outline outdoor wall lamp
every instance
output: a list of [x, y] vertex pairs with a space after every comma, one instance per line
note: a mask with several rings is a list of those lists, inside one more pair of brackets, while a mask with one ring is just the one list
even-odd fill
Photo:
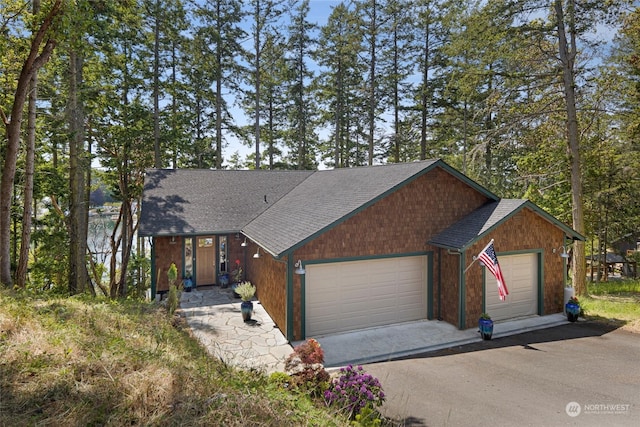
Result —
[[567, 259], [570, 257], [567, 251], [566, 246], [561, 246], [560, 248], [556, 249], [554, 247], [553, 252], [554, 253], [556, 253], [558, 249], [562, 249], [562, 252], [560, 253], [560, 257], [566, 259]]
[[248, 245], [247, 240], [247, 238], [245, 237], [243, 242], [241, 244], [242, 247], [246, 247]]
[[253, 256], [253, 258], [260, 258], [259, 250], [259, 246], [256, 252]]
[[294, 272], [299, 275], [303, 275], [306, 274], [306, 271], [302, 264], [301, 260], [299, 260], [293, 265], [297, 268], [296, 269]]

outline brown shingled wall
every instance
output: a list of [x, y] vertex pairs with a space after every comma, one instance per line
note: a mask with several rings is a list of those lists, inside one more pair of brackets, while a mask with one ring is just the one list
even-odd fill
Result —
[[[466, 258], [467, 266], [472, 262], [472, 257], [480, 252], [493, 237], [495, 249], [499, 256], [500, 252], [535, 250], [542, 250], [543, 276], [544, 315], [562, 311], [564, 280], [563, 272], [564, 262], [558, 252], [552, 253], [563, 245], [563, 231], [530, 210], [525, 208], [508, 220], [494, 232], [479, 241], [468, 250]], [[466, 327], [470, 328], [476, 325], [482, 309], [482, 276], [480, 267], [470, 267], [466, 274]]]
[[[487, 202], [488, 198], [440, 168], [436, 168], [380, 200], [296, 250], [293, 259], [307, 261], [433, 251], [433, 301], [434, 315], [458, 327], [459, 283], [459, 256], [427, 245], [429, 239]], [[562, 245], [563, 231], [526, 208], [471, 248], [466, 255], [467, 266], [474, 256], [493, 237], [496, 241], [496, 251], [503, 252], [531, 249], [543, 251], [545, 288], [544, 293], [544, 314], [562, 311], [562, 260], [552, 250]], [[260, 259], [252, 259], [257, 247], [252, 244], [247, 249], [247, 278], [256, 284], [260, 301], [281, 330], [286, 333], [286, 259], [277, 261], [263, 252]], [[465, 300], [467, 310], [465, 327], [475, 327], [482, 305], [482, 276], [479, 269], [472, 268], [467, 272]], [[300, 276], [294, 274], [294, 340], [302, 339], [302, 316]], [[438, 254], [442, 255], [440, 293], [438, 294], [439, 268]]]
[[286, 269], [285, 260], [276, 260], [270, 255], [260, 249], [260, 258], [252, 258], [258, 247], [251, 241], [247, 247], [246, 266], [246, 279], [251, 281], [256, 287], [256, 296], [267, 312], [282, 332], [286, 335]]
[[176, 237], [174, 242], [171, 242], [171, 237], [156, 237], [154, 242], [155, 260], [156, 288], [156, 292], [161, 292], [168, 291], [169, 287], [167, 275], [167, 272], [172, 263], [176, 264], [178, 271], [179, 280], [182, 269], [182, 240], [180, 237]]
[[[310, 260], [368, 256], [429, 251], [437, 251], [437, 249], [426, 244], [429, 239], [450, 225], [484, 204], [489, 199], [440, 168], [437, 168], [422, 176], [323, 234], [296, 251], [294, 259]], [[302, 335], [301, 326], [302, 314], [299, 290], [300, 282], [298, 277], [294, 277], [296, 296], [294, 308], [295, 339], [300, 339]], [[435, 287], [437, 280], [437, 257], [434, 256], [434, 299], [436, 298]], [[434, 309], [438, 308], [434, 301]], [[447, 289], [449, 295], [452, 289]], [[447, 309], [453, 308], [448, 304]]]

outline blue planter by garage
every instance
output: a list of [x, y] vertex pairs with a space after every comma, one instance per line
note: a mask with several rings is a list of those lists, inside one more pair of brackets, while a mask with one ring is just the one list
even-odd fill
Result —
[[490, 319], [479, 318], [478, 325], [481, 336], [483, 340], [490, 340], [492, 336], [493, 330], [493, 321]]
[[580, 305], [574, 302], [570, 301], [565, 305], [565, 310], [567, 314], [567, 318], [570, 322], [574, 322], [578, 319], [581, 309], [580, 310]]

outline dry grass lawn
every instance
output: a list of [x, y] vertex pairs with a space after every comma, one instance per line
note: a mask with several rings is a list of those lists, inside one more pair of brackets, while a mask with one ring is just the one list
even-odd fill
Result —
[[348, 425], [347, 420], [305, 395], [287, 390], [262, 373], [237, 370], [211, 357], [165, 309], [156, 305], [131, 301], [112, 302], [85, 298], [64, 298], [40, 297], [0, 290], [0, 426], [58, 425], [63, 426], [110, 425], [182, 426], [335, 425]]

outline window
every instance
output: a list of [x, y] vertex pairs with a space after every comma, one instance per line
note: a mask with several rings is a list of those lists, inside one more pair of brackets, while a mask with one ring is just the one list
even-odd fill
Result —
[[209, 247], [213, 246], [213, 238], [211, 237], [207, 237], [205, 238], [199, 238], [198, 241], [198, 246], [201, 247]]

